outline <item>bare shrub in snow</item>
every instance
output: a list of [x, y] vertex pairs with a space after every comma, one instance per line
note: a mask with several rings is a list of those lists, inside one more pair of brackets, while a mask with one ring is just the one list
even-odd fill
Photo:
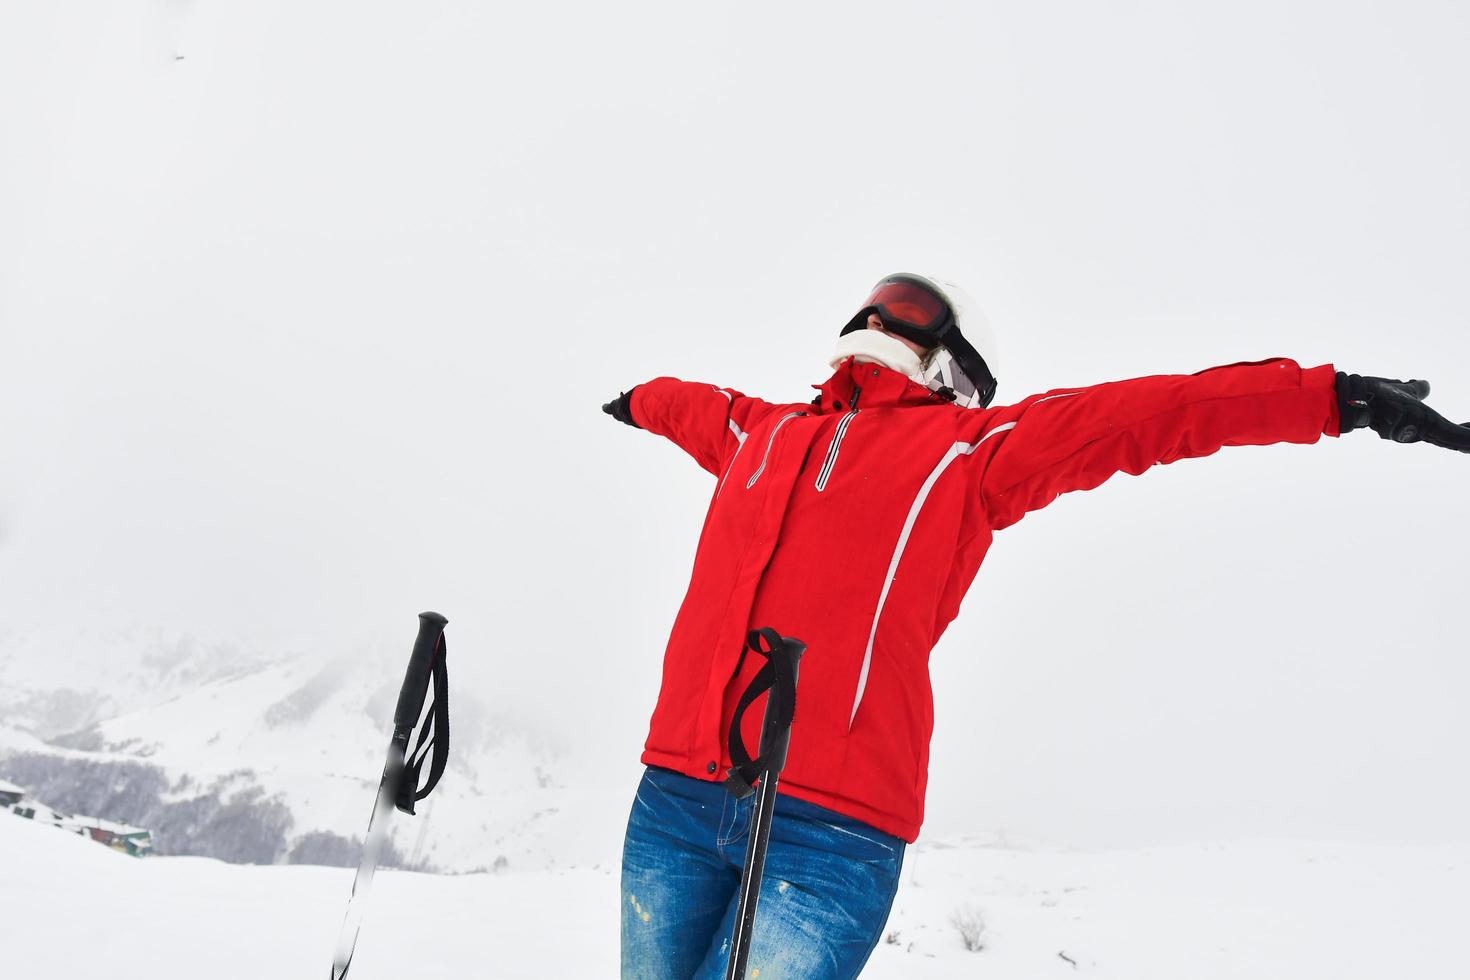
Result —
[[984, 949], [984, 936], [987, 927], [981, 910], [973, 906], [967, 905], [959, 908], [951, 915], [950, 922], [959, 933], [963, 942], [965, 949], [971, 952], [977, 952]]

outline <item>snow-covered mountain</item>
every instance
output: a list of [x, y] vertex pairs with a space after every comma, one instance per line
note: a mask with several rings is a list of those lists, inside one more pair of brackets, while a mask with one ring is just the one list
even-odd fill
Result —
[[[136, 635], [46, 640], [52, 655], [42, 657], [35, 643], [13, 640], [0, 647], [0, 773], [55, 806], [125, 821], [153, 830], [160, 853], [206, 855], [240, 862], [353, 864], [383, 761], [405, 657], [375, 650], [333, 659], [293, 652], [262, 654], [189, 638]], [[451, 761], [444, 781], [415, 818], [395, 820], [391, 860], [401, 865], [460, 871], [511, 866], [547, 866], [606, 858], [606, 841], [592, 846], [572, 813], [599, 809], [557, 779], [558, 751], [467, 693], [451, 688]]]

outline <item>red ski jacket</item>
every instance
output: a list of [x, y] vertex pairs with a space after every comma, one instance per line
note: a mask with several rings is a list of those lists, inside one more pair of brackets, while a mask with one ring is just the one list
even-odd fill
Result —
[[[896, 371], [851, 359], [841, 365], [812, 403], [774, 404], [713, 385], [661, 378], [636, 386], [629, 399], [635, 423], [676, 443], [718, 479], [697, 548], [691, 581], [667, 645], [659, 694], [641, 761], [707, 780], [721, 780], [731, 763], [725, 741], [737, 701], [764, 660], [749, 655], [736, 673], [748, 629], [768, 626], [805, 642], [789, 756], [779, 789], [912, 842], [921, 828], [933, 718], [927, 657], [956, 612], [992, 542], [992, 535], [1068, 491], [1092, 489], [1119, 471], [1139, 475], [1155, 464], [1212, 454], [1224, 446], [1315, 442], [1322, 435], [1339, 435], [1334, 367], [1302, 369], [1292, 359], [1276, 359], [1214, 368], [1191, 375], [1147, 377], [1084, 388], [1056, 389], [1004, 408], [958, 409]], [[762, 699], [745, 716], [742, 735], [753, 752], [758, 741]]]

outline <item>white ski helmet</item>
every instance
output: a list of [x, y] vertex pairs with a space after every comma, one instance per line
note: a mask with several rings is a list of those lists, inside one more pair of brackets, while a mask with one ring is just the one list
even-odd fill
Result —
[[865, 328], [869, 314], [878, 313], [886, 330], [931, 349], [922, 369], [923, 380], [931, 389], [953, 399], [960, 407], [977, 408], [987, 407], [996, 395], [998, 348], [990, 324], [970, 295], [956, 284], [936, 278], [900, 272], [883, 278], [873, 289], [864, 305], [842, 330], [840, 336]]

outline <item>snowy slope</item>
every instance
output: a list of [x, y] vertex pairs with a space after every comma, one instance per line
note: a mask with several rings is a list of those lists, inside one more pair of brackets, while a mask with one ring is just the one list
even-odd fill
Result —
[[[162, 850], [270, 863], [310, 834], [361, 835], [383, 763], [404, 657], [386, 651], [333, 659], [307, 655], [247, 653], [213, 644], [156, 637], [95, 639], [119, 645], [112, 656], [41, 657], [23, 641], [0, 646], [0, 696], [7, 710], [0, 731], [0, 773], [27, 785], [38, 797], [63, 809], [78, 809], [140, 822], [161, 807], [204, 796], [222, 801], [205, 815], [159, 834]], [[451, 689], [451, 762], [446, 778], [415, 820], [397, 822], [394, 843], [401, 860], [459, 871], [497, 866], [538, 867], [594, 860], [610, 843], [567, 815], [598, 812], [601, 786], [559, 775], [558, 753], [515, 722], [492, 713], [464, 690]], [[256, 848], [210, 848], [207, 835], [238, 834], [242, 819], [261, 840]], [[323, 861], [320, 845], [301, 859]], [[227, 819], [216, 814], [233, 803], [236, 815]]]
[[[930, 845], [911, 857], [887, 932], [863, 976], [891, 980], [969, 976], [1043, 980], [1079, 975], [1118, 980], [1239, 980], [1243, 978], [1362, 980], [1463, 976], [1463, 925], [1470, 913], [1470, 846], [1374, 847], [1268, 841], [1102, 853], [1031, 852], [958, 840]], [[311, 976], [325, 971], [350, 885], [351, 871], [308, 867], [243, 867], [197, 858], [130, 859], [79, 838], [16, 819], [0, 819], [0, 921], [5, 923], [5, 960], [31, 976], [101, 975], [152, 980], [215, 977]], [[597, 977], [617, 974], [617, 880], [614, 866], [445, 877], [391, 871], [378, 875], [352, 974], [360, 980], [406, 976]], [[950, 920], [958, 910], [977, 910], [987, 926], [979, 952], [967, 952]]]

